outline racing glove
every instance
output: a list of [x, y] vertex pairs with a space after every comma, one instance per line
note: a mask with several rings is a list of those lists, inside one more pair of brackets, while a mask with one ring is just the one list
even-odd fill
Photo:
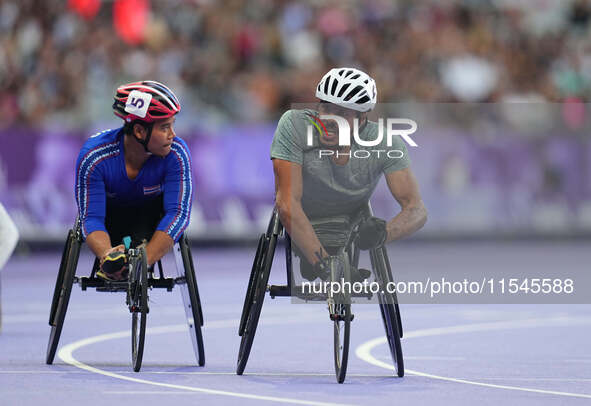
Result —
[[386, 221], [376, 217], [370, 217], [362, 223], [359, 227], [356, 243], [361, 250], [367, 250], [379, 247], [385, 243], [387, 236]]

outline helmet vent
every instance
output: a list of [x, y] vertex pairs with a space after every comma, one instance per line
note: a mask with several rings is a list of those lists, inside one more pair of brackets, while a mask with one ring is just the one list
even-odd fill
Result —
[[334, 79], [333, 78], [333, 82], [331, 87], [331, 91], [330, 93], [334, 95], [335, 94], [338, 83], [338, 81]]
[[344, 100], [347, 101], [348, 101], [354, 96], [363, 90], [363, 87], [359, 85], [349, 92], [347, 96], [345, 96]]
[[346, 90], [350, 87], [350, 83], [346, 83], [341, 89], [338, 94], [337, 97], [342, 97], [342, 96]]
[[362, 104], [366, 103], [370, 101], [369, 97], [366, 95], [364, 96], [358, 100], [357, 101], [356, 103], [358, 104]]

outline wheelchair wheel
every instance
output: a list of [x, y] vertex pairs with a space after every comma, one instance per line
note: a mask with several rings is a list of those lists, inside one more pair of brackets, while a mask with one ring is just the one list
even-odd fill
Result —
[[59, 342], [63, 325], [65, 318], [78, 262], [81, 245], [81, 241], [76, 236], [74, 230], [69, 230], [68, 237], [62, 255], [62, 257], [54, 291], [50, 313], [49, 323], [51, 328], [46, 355], [46, 364], [52, 364], [54, 359]]
[[337, 304], [337, 312], [342, 318], [338, 320], [334, 320], [334, 361], [336, 378], [338, 383], [343, 383], [345, 379], [347, 370], [349, 347], [350, 340], [351, 304]]
[[400, 336], [398, 330], [396, 312], [394, 306], [390, 303], [380, 303], [380, 309], [388, 341], [390, 351], [393, 362], [395, 373], [400, 377], [404, 377], [404, 364], [402, 352]]
[[[401, 316], [398, 301], [396, 292], [394, 291], [392, 294], [393, 301], [390, 303], [394, 303], [394, 307], [398, 323], [398, 329], [400, 338], [403, 338], [403, 332]], [[387, 280], [393, 281], [393, 279], [390, 262], [388, 256], [386, 248], [382, 246], [381, 250], [384, 261], [386, 267], [387, 275], [389, 279]]]
[[258, 244], [249, 279], [249, 282], [243, 306], [239, 328], [239, 337], [243, 334], [250, 309], [252, 301], [252, 296], [254, 292], [254, 286], [255, 276], [259, 268], [260, 268], [263, 256], [263, 250], [265, 247], [265, 235], [264, 233], [260, 236]]
[[[266, 237], [263, 244], [261, 263], [261, 267], [254, 267], [251, 273], [252, 285], [252, 298], [248, 302], [248, 310], [245, 309], [245, 319], [238, 356], [237, 369], [237, 374], [242, 375], [246, 366], [256, 331], [266, 291], [278, 236], [272, 233], [270, 238]], [[255, 263], [257, 262], [255, 256]]]
[[400, 324], [395, 306], [396, 298], [393, 294], [387, 292], [386, 287], [391, 280], [385, 264], [386, 259], [382, 250], [372, 250], [370, 253], [370, 258], [377, 277], [379, 282], [382, 287], [381, 291], [378, 295], [380, 311], [381, 313], [389, 348], [391, 355], [395, 372], [399, 378], [404, 376], [404, 365], [401, 342], [400, 338], [401, 336], [399, 329]]
[[[201, 327], [204, 325], [201, 305], [197, 285], [192, 257], [189, 244], [187, 239], [184, 236], [181, 241], [181, 251], [183, 262], [186, 284], [181, 288], [184, 302], [186, 303], [185, 308], [190, 335], [195, 355], [199, 366], [205, 366], [205, 354], [203, 337]], [[185, 295], [188, 295], [188, 301], [186, 300]]]
[[131, 336], [132, 342], [132, 362], [134, 371], [139, 372], [141, 368], [144, 347], [146, 326], [148, 309], [148, 277], [147, 272], [148, 268], [145, 248], [140, 248], [140, 256], [135, 261], [131, 261], [130, 266], [130, 280], [132, 323], [132, 332]]
[[60, 265], [52, 299], [52, 303], [50, 311], [49, 322], [50, 327], [53, 323], [53, 319], [56, 311], [60, 296], [60, 293], [63, 281], [63, 277], [65, 273], [65, 268], [67, 264], [67, 260], [72, 243], [73, 237], [73, 232], [71, 229], [68, 233], [67, 239], [63, 250], [61, 258]]
[[[352, 317], [350, 295], [346, 292], [341, 292], [333, 298], [334, 302], [334, 312], [330, 316], [333, 321], [334, 358], [334, 362], [336, 378], [338, 383], [343, 383], [345, 379], [347, 370], [350, 341], [350, 326]], [[342, 274], [331, 269], [332, 281], [340, 281], [341, 274], [345, 282], [350, 282], [350, 268], [347, 260], [343, 265]]]

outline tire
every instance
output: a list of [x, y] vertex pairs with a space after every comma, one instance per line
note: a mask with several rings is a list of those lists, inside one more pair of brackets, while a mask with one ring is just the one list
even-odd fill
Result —
[[191, 310], [191, 315], [187, 315], [188, 319], [189, 332], [195, 355], [199, 366], [205, 366], [205, 357], [204, 342], [202, 333], [203, 319], [202, 312], [197, 285], [190, 248], [187, 239], [183, 237], [181, 249], [185, 274], [187, 292], [189, 297], [189, 303]]
[[60, 293], [62, 285], [68, 258], [69, 252], [71, 248], [73, 240], [73, 231], [69, 230], [67, 238], [63, 250], [55, 286], [52, 301], [49, 318], [49, 325], [52, 326], [60, 296]]
[[375, 270], [376, 276], [384, 291], [378, 294], [379, 304], [380, 310], [389, 348], [393, 363], [395, 374], [399, 377], [404, 377], [404, 363], [401, 342], [401, 334], [399, 330], [400, 323], [397, 316], [397, 312], [395, 307], [396, 297], [392, 294], [387, 292], [385, 288], [391, 280], [385, 261], [386, 259], [382, 250], [380, 249], [370, 251], [370, 257], [373, 269]]
[[134, 372], [139, 372], [141, 368], [143, 356], [148, 308], [148, 293], [147, 256], [144, 248], [141, 248], [139, 261], [135, 265], [136, 269], [132, 269], [133, 276], [129, 273], [132, 278], [130, 287], [132, 291], [131, 299], [132, 301], [132, 332], [131, 336], [132, 344], [132, 363]]
[[257, 249], [251, 270], [248, 286], [243, 305], [243, 308], [240, 321], [238, 333], [240, 337], [243, 334], [250, 309], [252, 302], [252, 296], [254, 292], [254, 282], [256, 278], [255, 276], [257, 272], [261, 265], [263, 255], [263, 251], [265, 247], [265, 235], [264, 233], [260, 236], [258, 244]]
[[347, 369], [350, 340], [351, 306], [350, 304], [341, 304], [344, 310], [340, 313], [344, 316], [344, 320], [335, 320], [333, 329], [334, 341], [334, 361], [336, 378], [338, 383], [343, 383], [345, 379]]
[[237, 363], [237, 375], [242, 375], [245, 369], [249, 357], [261, 311], [271, 269], [278, 236], [276, 234], [272, 234], [267, 244], [263, 244], [268, 248], [263, 251], [264, 257], [261, 259], [262, 267], [259, 267], [254, 275], [253, 286], [254, 291], [246, 315], [245, 325], [242, 334]]
[[[337, 381], [341, 385], [344, 381], [346, 376], [350, 343], [351, 306], [351, 299], [349, 294], [343, 292], [335, 297], [335, 305], [336, 313], [340, 315], [340, 318], [333, 320], [333, 348], [335, 373]], [[344, 266], [343, 278], [346, 282], [350, 282], [350, 267], [347, 257]], [[339, 280], [340, 274], [337, 274], [336, 280]], [[336, 275], [331, 270], [331, 275]]]
[[395, 374], [399, 377], [404, 377], [404, 361], [403, 359], [401, 343], [396, 314], [394, 306], [390, 303], [380, 303], [380, 309], [390, 352], [392, 358]]
[[[392, 297], [393, 301], [390, 303], [394, 303], [394, 306], [398, 323], [398, 329], [400, 338], [403, 338], [403, 332], [401, 316], [398, 301], [396, 292], [392, 292]], [[386, 267], [387, 275], [389, 281], [393, 281], [393, 277], [391, 267], [386, 248], [382, 246], [381, 251]]]
[[198, 306], [199, 314], [200, 326], [203, 327], [204, 325], [203, 309], [201, 304], [199, 292], [196, 277], [194, 264], [188, 240], [186, 240], [187, 248], [187, 255], [189, 259], [190, 267], [192, 271], [192, 275], [195, 282], [194, 284], [196, 301]]
[[70, 231], [68, 237], [62, 256], [62, 260], [58, 274], [52, 302], [52, 307], [50, 311], [50, 322], [51, 328], [46, 355], [46, 364], [50, 365], [53, 363], [55, 355], [59, 342], [69, 302], [80, 253], [81, 243], [74, 235], [73, 231]]

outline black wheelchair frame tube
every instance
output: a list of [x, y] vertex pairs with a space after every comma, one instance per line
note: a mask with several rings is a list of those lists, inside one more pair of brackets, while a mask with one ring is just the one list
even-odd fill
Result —
[[284, 228], [285, 244], [286, 268], [287, 286], [290, 293], [292, 291], [293, 283], [292, 253], [291, 238]]

